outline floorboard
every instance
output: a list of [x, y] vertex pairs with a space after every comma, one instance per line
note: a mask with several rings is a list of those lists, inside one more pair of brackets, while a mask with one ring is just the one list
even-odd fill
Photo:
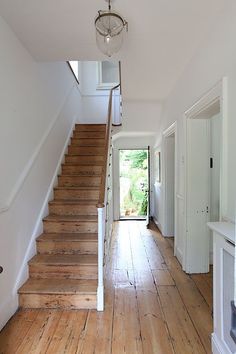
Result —
[[163, 238], [153, 223], [147, 230], [143, 221], [122, 221], [114, 224], [113, 238], [111, 242], [111, 252], [105, 274], [105, 283], [106, 287], [105, 298], [106, 309], [101, 314], [93, 310], [65, 311], [55, 310], [19, 310], [0, 333], [0, 354], [52, 354], [56, 353], [79, 354], [169, 354], [211, 353], [210, 335], [212, 331], [212, 270], [206, 275], [188, 275], [183, 272], [179, 263], [173, 253], [174, 238]]

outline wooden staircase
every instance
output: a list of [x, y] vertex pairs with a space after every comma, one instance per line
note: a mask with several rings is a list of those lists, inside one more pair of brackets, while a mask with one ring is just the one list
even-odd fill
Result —
[[97, 257], [98, 242], [97, 237], [98, 226], [96, 205], [98, 201], [105, 150], [105, 125], [76, 125], [71, 142], [65, 157], [65, 162], [62, 166], [62, 172], [58, 179], [58, 185], [54, 190], [54, 200], [49, 203], [49, 215], [43, 220], [44, 232], [37, 239], [37, 253], [29, 262], [29, 278], [19, 290], [19, 298], [20, 306], [26, 308], [50, 308], [73, 309], [87, 309], [96, 308], [97, 302], [97, 280], [98, 276]]

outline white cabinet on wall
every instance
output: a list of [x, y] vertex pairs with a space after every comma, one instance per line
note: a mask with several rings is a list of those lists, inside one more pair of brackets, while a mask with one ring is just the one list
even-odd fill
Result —
[[231, 301], [234, 300], [234, 269], [235, 247], [235, 225], [227, 222], [211, 222], [207, 224], [213, 232], [213, 315], [214, 331], [212, 335], [212, 349], [214, 354], [236, 354], [236, 344], [230, 336], [231, 324]]

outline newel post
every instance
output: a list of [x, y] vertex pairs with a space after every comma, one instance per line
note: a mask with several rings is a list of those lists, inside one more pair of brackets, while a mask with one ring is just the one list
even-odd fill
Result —
[[97, 311], [103, 311], [104, 309], [104, 282], [103, 277], [104, 247], [105, 227], [105, 209], [104, 205], [98, 205], [98, 209], [97, 207], [98, 213], [98, 278], [97, 299]]

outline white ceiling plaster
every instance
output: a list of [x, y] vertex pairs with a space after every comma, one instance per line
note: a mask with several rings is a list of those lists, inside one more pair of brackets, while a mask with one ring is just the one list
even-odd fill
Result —
[[[121, 13], [129, 24], [129, 30], [122, 49], [118, 55], [114, 56], [114, 60], [120, 59], [122, 63], [122, 75], [123, 95], [126, 100], [154, 100], [161, 101], [167, 97], [185, 67], [196, 51], [201, 42], [217, 20], [222, 10], [227, 4], [227, 0], [150, 0], [146, 1], [136, 0], [117, 0], [114, 4], [114, 9]], [[104, 56], [97, 49], [95, 40], [94, 19], [99, 9], [104, 9], [108, 6], [104, 0], [6, 0], [0, 0], [0, 13], [10, 25], [16, 34], [36, 60], [45, 61], [80, 60], [104, 60]]]

